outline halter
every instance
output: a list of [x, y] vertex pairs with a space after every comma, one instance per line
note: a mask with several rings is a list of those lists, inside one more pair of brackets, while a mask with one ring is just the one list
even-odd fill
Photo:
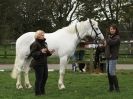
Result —
[[[92, 28], [93, 31], [94, 29], [95, 35], [96, 33], [95, 40], [97, 40], [99, 34], [100, 34], [102, 33], [97, 33], [94, 27], [93, 26], [92, 21], [89, 19], [90, 24]], [[77, 26], [77, 24], [75, 24], [75, 28], [77, 36], [80, 42], [81, 38], [78, 31]], [[91, 30], [91, 34], [92, 36], [92, 32]]]
[[[92, 28], [92, 31], [93, 29], [96, 35], [95, 40], [97, 38], [99, 34], [100, 34], [102, 33], [97, 33], [93, 26], [91, 19], [89, 19], [90, 24]], [[91, 30], [91, 34], [92, 36], [92, 32]]]
[[[93, 29], [96, 35], [94, 40], [97, 45], [98, 43], [97, 38], [98, 40], [98, 35], [102, 33], [97, 33], [94, 27], [93, 26], [92, 22], [89, 18], [90, 25], [91, 23], [92, 31]], [[91, 34], [92, 36], [92, 32], [91, 30]]]

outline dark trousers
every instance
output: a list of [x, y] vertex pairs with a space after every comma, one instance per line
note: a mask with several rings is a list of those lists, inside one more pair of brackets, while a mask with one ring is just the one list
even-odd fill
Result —
[[34, 67], [35, 73], [35, 79], [36, 77], [35, 82], [35, 95], [38, 95], [45, 94], [45, 86], [48, 76], [48, 69], [47, 65], [41, 66], [38, 65]]
[[85, 66], [85, 63], [79, 63], [78, 65], [79, 67], [79, 69], [82, 73]]

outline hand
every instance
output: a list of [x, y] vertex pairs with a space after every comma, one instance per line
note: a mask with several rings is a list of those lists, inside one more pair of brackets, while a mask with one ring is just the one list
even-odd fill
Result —
[[108, 35], [108, 38], [112, 38], [113, 35]]
[[51, 49], [50, 52], [53, 53], [56, 51], [53, 49]]
[[43, 53], [46, 53], [47, 49], [45, 48], [41, 49], [42, 54]]
[[106, 40], [104, 40], [103, 44], [104, 48], [107, 44]]
[[99, 47], [103, 47], [105, 45], [103, 44], [98, 44]]

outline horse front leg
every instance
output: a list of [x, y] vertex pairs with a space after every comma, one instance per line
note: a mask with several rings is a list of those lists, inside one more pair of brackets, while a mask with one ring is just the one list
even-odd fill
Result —
[[59, 76], [58, 87], [60, 90], [65, 89], [64, 81], [65, 67], [67, 64], [67, 56], [64, 56], [60, 58], [60, 70], [59, 71], [60, 75]]
[[25, 87], [29, 89], [33, 87], [32, 86], [30, 83], [29, 78], [29, 74], [30, 66], [29, 68], [30, 61], [26, 63], [28, 64], [26, 66], [25, 64], [24, 73], [25, 83]]

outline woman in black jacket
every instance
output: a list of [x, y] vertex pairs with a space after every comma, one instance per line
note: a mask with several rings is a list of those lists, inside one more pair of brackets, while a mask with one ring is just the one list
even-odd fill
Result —
[[106, 52], [107, 66], [107, 70], [109, 85], [109, 91], [111, 92], [115, 90], [117, 91], [115, 92], [117, 92], [121, 91], [119, 90], [119, 86], [116, 74], [116, 67], [118, 56], [119, 51], [120, 41], [119, 31], [116, 25], [114, 25], [114, 24], [110, 26], [109, 29], [109, 34], [106, 41], [107, 44], [106, 45], [105, 54]]
[[35, 84], [35, 95], [40, 95], [45, 94], [45, 86], [48, 76], [48, 71], [47, 60], [47, 56], [49, 56], [55, 51], [53, 50], [49, 51], [47, 45], [48, 44], [44, 41], [46, 40], [44, 37], [44, 31], [40, 30], [38, 30], [35, 35], [35, 41], [31, 44], [30, 48], [32, 58], [33, 56], [33, 61], [32, 59], [31, 64], [35, 71], [35, 79], [36, 77]]

